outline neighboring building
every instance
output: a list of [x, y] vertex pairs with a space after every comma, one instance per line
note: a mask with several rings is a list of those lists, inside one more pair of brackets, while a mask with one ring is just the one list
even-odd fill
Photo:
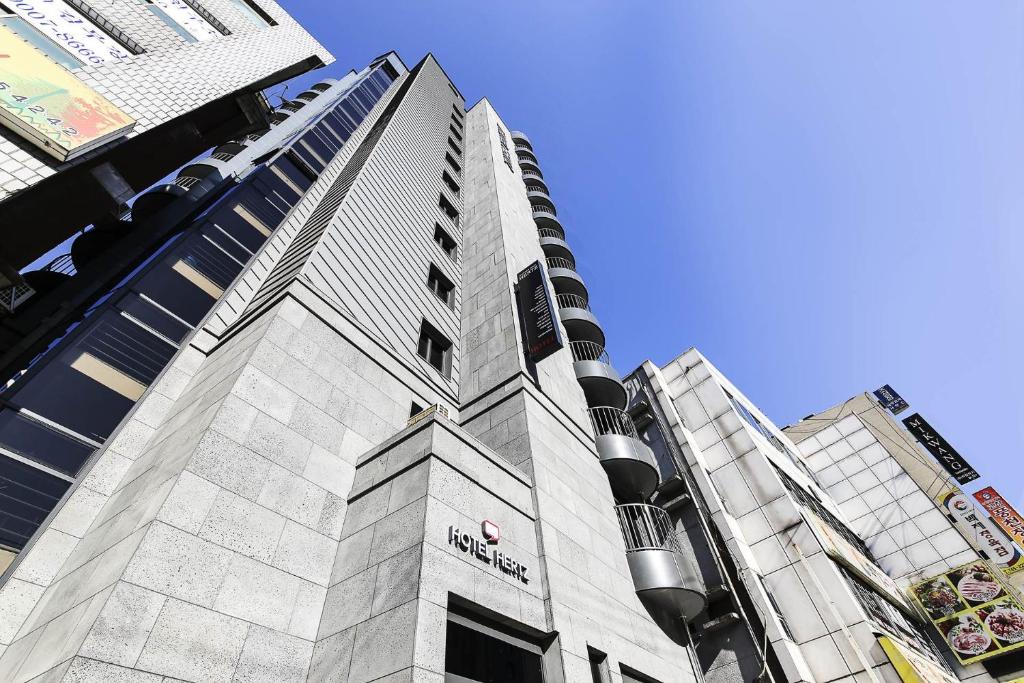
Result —
[[[751, 680], [745, 672], [760, 660], [757, 636], [767, 630], [767, 666], [777, 681], [873, 681], [1010, 680], [1024, 670], [1020, 651], [1011, 651], [984, 662], [962, 666], [907, 595], [910, 586], [982, 558], [917, 482], [918, 468], [929, 465], [925, 457], [887, 415], [851, 400], [835, 413], [808, 418], [786, 431], [780, 430], [694, 348], [662, 368], [645, 362], [630, 378], [636, 390], [630, 411], [645, 426], [641, 433], [656, 453], [676, 452], [675, 458], [661, 458], [663, 489], [671, 480], [671, 468], [692, 487], [691, 514], [712, 532], [701, 534], [712, 542], [689, 542], [707, 584], [728, 584], [694, 622], [698, 652], [707, 680]], [[683, 537], [695, 538], [682, 518], [675, 526]], [[789, 430], [803, 436], [799, 447], [790, 440]], [[735, 613], [724, 628], [719, 616]], [[670, 495], [664, 507], [679, 508]], [[732, 581], [720, 582], [722, 573], [732, 575]], [[916, 657], [918, 669], [907, 668]]]
[[655, 458], [624, 411], [627, 393], [608, 361], [601, 330], [528, 138], [510, 131], [485, 99], [466, 111], [462, 95], [431, 55], [408, 71], [395, 55], [385, 55], [359, 74], [315, 86], [275, 113], [270, 133], [223, 148], [184, 168], [178, 181], [139, 198], [132, 207], [171, 238], [11, 384], [3, 438], [8, 461], [58, 479], [41, 499], [26, 500], [20, 553], [0, 586], [0, 680], [444, 680], [681, 682], [698, 680], [688, 622], [706, 605], [698, 571], [678, 543], [667, 513], [648, 502], [660, 482]]
[[[262, 91], [289, 78], [332, 61], [332, 56], [273, 0], [17, 0], [0, 2], [0, 45], [5, 53], [0, 76], [6, 87], [0, 91], [0, 224], [5, 227], [0, 253], [0, 286], [17, 285], [49, 289], [53, 284], [48, 276], [29, 277], [26, 284], [17, 272], [85, 227], [117, 217], [131, 198], [205, 150], [266, 127], [269, 110]], [[18, 290], [2, 292], [6, 308], [17, 307]]]

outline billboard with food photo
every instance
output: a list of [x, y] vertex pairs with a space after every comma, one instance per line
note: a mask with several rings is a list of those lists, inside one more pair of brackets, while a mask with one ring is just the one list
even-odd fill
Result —
[[966, 664], [990, 658], [1024, 646], [1024, 611], [1016, 595], [1008, 591], [999, 578], [999, 573], [986, 563], [980, 561], [958, 567], [943, 574], [911, 587], [910, 593], [927, 615], [961, 663]]

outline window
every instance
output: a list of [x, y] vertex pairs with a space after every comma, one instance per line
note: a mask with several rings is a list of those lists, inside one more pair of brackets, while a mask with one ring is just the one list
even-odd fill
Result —
[[459, 215], [458, 211], [450, 201], [442, 194], [439, 197], [439, 201], [438, 206], [447, 217], [457, 226], [459, 222]]
[[802, 459], [797, 455], [780, 439], [769, 429], [763, 425], [757, 417], [739, 401], [732, 396], [730, 392], [722, 388], [736, 412], [758, 433], [762, 436], [778, 451], [783, 454], [811, 480], [817, 483], [817, 478]]
[[253, 0], [232, 0], [238, 9], [251, 21], [258, 26], [276, 26], [277, 22]]
[[822, 520], [854, 547], [858, 549], [866, 558], [874, 562], [874, 557], [862, 539], [825, 507], [814, 495], [803, 488], [794, 480], [778, 467], [773, 465], [782, 482], [799, 504], [810, 509]]
[[445, 184], [453, 194], [458, 195], [460, 190], [459, 186], [452, 176], [446, 171], [444, 171], [442, 177], [443, 181]]
[[454, 151], [457, 156], [462, 157], [462, 150], [450, 136], [448, 140], [449, 147]]
[[593, 683], [611, 683], [610, 672], [606, 654], [593, 649], [588, 646], [588, 655]]
[[451, 123], [455, 125], [460, 131], [464, 130], [464, 125], [457, 116], [453, 113], [451, 117]]
[[199, 6], [185, 0], [147, 0], [148, 8], [166, 24], [188, 42], [200, 42], [216, 38], [231, 32], [204, 9]]
[[658, 681], [635, 670], [625, 665], [620, 664], [620, 671], [623, 683], [659, 683]]
[[447, 306], [452, 308], [454, 301], [454, 284], [435, 266], [431, 264], [428, 275], [427, 287]]
[[423, 321], [421, 327], [417, 352], [419, 356], [425, 360], [447, 378], [450, 376], [451, 366], [451, 354], [452, 344], [434, 327], [430, 323]]
[[98, 65], [110, 61], [122, 60], [143, 51], [134, 41], [119, 40], [124, 35], [94, 11], [63, 0], [35, 1], [27, 0], [0, 6], [0, 22], [5, 26], [58, 62], [69, 68], [76, 68], [83, 64]]
[[537, 645], [490, 627], [450, 614], [447, 626], [445, 660], [445, 680], [463, 682], [477, 681], [490, 682], [542, 683], [544, 667], [542, 651]]
[[461, 143], [463, 140], [462, 136], [453, 124], [450, 124], [449, 128], [451, 133], [455, 138], [457, 140]]
[[916, 649], [945, 670], [952, 673], [942, 657], [919, 627], [884, 597], [840, 564], [836, 564], [863, 610], [878, 627], [900, 637], [912, 645], [917, 645]]
[[456, 259], [457, 244], [453, 238], [439, 225], [435, 225], [434, 240], [441, 248], [452, 260]]
[[773, 595], [766, 585], [763, 577], [759, 574], [755, 574], [766, 597], [780, 625], [785, 637], [792, 641], [795, 640], [787, 621]]
[[450, 153], [446, 153], [446, 160], [449, 165], [457, 174], [461, 174], [461, 167]]
[[461, 120], [463, 118], [464, 114], [460, 109], [457, 104], [453, 103], [452, 107], [453, 113], [456, 116]]
[[415, 402], [412, 402], [409, 416], [410, 418], [415, 416], [422, 412], [424, 409], [422, 406]]

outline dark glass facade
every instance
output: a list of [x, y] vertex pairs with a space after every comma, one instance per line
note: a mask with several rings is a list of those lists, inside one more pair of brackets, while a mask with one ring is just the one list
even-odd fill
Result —
[[90, 456], [112, 433], [258, 251], [279, 226], [392, 83], [395, 75], [385, 62], [349, 90], [325, 114], [283, 146], [280, 154], [256, 167], [197, 220], [163, 244], [121, 284], [96, 304], [0, 395], [0, 548], [19, 552], [63, 497]]

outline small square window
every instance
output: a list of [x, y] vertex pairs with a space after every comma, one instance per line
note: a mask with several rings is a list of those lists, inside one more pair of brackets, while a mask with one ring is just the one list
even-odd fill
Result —
[[462, 119], [464, 115], [464, 114], [457, 104], [453, 103], [452, 107], [453, 111], [453, 115], [454, 113], [458, 118]]
[[450, 153], [446, 153], [446, 160], [449, 165], [457, 174], [461, 174], [461, 167], [455, 159]]
[[449, 128], [451, 133], [455, 138], [457, 140], [461, 143], [463, 139], [461, 135], [454, 125], [450, 124]]
[[436, 369], [446, 378], [450, 377], [451, 363], [452, 343], [446, 338], [431, 324], [424, 320], [422, 323], [417, 351], [418, 355]]
[[433, 264], [429, 268], [427, 286], [447, 307], [452, 307], [454, 302], [454, 291], [455, 285]]
[[464, 125], [457, 116], [453, 113], [451, 117], [451, 123], [457, 127], [459, 131], [464, 131]]
[[442, 179], [445, 184], [453, 194], [458, 195], [460, 190], [459, 186], [455, 180], [447, 171], [443, 171]]
[[449, 147], [454, 151], [457, 156], [462, 157], [462, 150], [450, 136], [448, 140]]
[[438, 244], [448, 257], [454, 261], [456, 258], [457, 243], [440, 225], [435, 225], [434, 236], [434, 241]]
[[438, 206], [447, 217], [457, 226], [459, 222], [459, 212], [451, 202], [442, 193], [439, 197], [439, 201]]
[[424, 409], [422, 406], [415, 402], [412, 402], [409, 416], [410, 418], [415, 416], [422, 412]]

